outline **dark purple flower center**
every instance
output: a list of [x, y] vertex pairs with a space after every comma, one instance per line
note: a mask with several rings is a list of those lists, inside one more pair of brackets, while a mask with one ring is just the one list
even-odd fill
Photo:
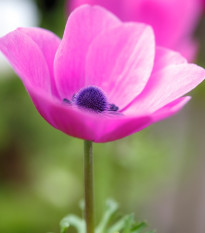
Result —
[[117, 106], [113, 104], [109, 104], [105, 95], [102, 90], [94, 86], [90, 86], [80, 90], [77, 94], [74, 94], [71, 101], [67, 99], [62, 100], [66, 103], [70, 104], [74, 103], [75, 104], [79, 107], [86, 109], [91, 110], [95, 112], [100, 113], [106, 111], [117, 111], [118, 109], [118, 107]]
[[106, 110], [107, 108], [107, 100], [105, 95], [100, 89], [96, 87], [91, 86], [83, 89], [75, 96], [74, 97], [74, 101], [76, 105], [83, 108], [92, 110], [96, 112], [102, 112]]

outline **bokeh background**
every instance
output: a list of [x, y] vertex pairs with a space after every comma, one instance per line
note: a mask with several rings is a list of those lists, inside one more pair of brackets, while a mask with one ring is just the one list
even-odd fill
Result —
[[[153, 125], [142, 131], [125, 139], [110, 143], [94, 145], [95, 192], [96, 214], [98, 220], [101, 216], [106, 198], [110, 197], [116, 199], [120, 204], [120, 213], [127, 213], [134, 212], [139, 220], [147, 220], [151, 227], [162, 233], [205, 233], [205, 138], [205, 84], [203, 83], [191, 92], [192, 100], [181, 112], [171, 118]], [[0, 233], [28, 233], [59, 232], [59, 221], [70, 212], [81, 215], [78, 203], [83, 198], [83, 141], [67, 136], [48, 125], [37, 112], [20, 81], [1, 57], [0, 76]], [[18, 23], [17, 19], [23, 17], [23, 22], [28, 26], [39, 26], [54, 31], [57, 35], [62, 36], [66, 20], [65, 1], [61, 0], [0, 0], [0, 10], [2, 16], [9, 16], [0, 20], [0, 29], [12, 30], [11, 19], [15, 19], [15, 26], [23, 26], [22, 21]], [[202, 13], [199, 24], [194, 34], [200, 42], [199, 54], [196, 63], [205, 66], [205, 18]], [[21, 9], [20, 13], [13, 13], [17, 8]], [[20, 6], [20, 2], [28, 7]], [[70, 232], [75, 232], [71, 227]]]

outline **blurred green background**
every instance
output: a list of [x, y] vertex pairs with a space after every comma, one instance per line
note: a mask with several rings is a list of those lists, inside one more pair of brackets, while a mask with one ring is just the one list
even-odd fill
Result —
[[[136, 134], [124, 139], [110, 143], [94, 145], [95, 192], [96, 214], [98, 220], [101, 216], [106, 198], [111, 197], [117, 200], [120, 204], [120, 212], [125, 213], [135, 212], [137, 219], [142, 220], [147, 219], [151, 226], [164, 233], [194, 233], [205, 233], [205, 224], [203, 219], [205, 212], [205, 186], [204, 175], [205, 149], [204, 138], [205, 126], [204, 122], [205, 116], [204, 102], [205, 98], [205, 87], [202, 83], [197, 89], [192, 92], [192, 100], [180, 113], [170, 119], [156, 124]], [[72, 212], [76, 214], [82, 215], [77, 203], [83, 198], [83, 141], [67, 136], [51, 127], [37, 112], [20, 81], [11, 70], [5, 73], [0, 71], [0, 233], [28, 233], [59, 232], [59, 221], [67, 214]], [[57, 35], [62, 36], [66, 20], [65, 2], [54, 0], [47, 1], [36, 0], [40, 18], [39, 26], [54, 31]], [[196, 32], [196, 36], [200, 41], [200, 48], [197, 63], [203, 66], [205, 65], [204, 24], [203, 16]], [[75, 232], [71, 227], [70, 232]]]

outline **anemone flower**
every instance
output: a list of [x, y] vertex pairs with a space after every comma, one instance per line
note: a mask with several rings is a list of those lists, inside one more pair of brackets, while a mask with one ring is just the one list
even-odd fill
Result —
[[149, 24], [153, 27], [155, 34], [156, 38], [156, 42], [159, 46], [163, 46], [168, 48], [173, 49], [181, 53], [190, 61], [194, 60], [198, 49], [198, 45], [197, 41], [193, 38], [193, 34], [199, 20], [202, 9], [202, 4], [201, 0], [119, 0], [68, 0], [67, 3], [67, 11], [69, 12], [82, 4], [97, 4], [102, 6], [113, 12], [115, 14], [123, 21], [135, 21], [144, 23]]
[[[92, 142], [106, 142], [119, 139], [141, 130], [149, 125], [172, 115], [177, 112], [189, 101], [190, 97], [181, 97], [201, 82], [205, 76], [205, 70], [193, 64], [188, 64], [185, 59], [178, 53], [155, 45], [154, 33], [151, 27], [140, 23], [123, 23], [112, 14], [100, 7], [84, 5], [73, 11], [68, 20], [62, 40], [51, 32], [38, 28], [20, 28], [0, 38], [0, 49], [10, 62], [16, 72], [21, 78], [39, 113], [54, 127], [69, 135], [80, 138], [85, 140], [84, 151], [85, 224], [77, 218], [75, 222], [79, 223], [78, 229], [85, 228], [87, 233], [94, 233], [93, 181]], [[62, 232], [73, 222], [73, 216], [71, 221], [69, 215], [61, 222]], [[123, 230], [115, 228], [116, 232]]]
[[95, 142], [106, 142], [116, 140], [137, 132], [151, 124], [170, 116], [179, 111], [190, 98], [182, 96], [191, 90], [204, 79], [205, 70], [196, 65], [187, 63], [185, 59], [178, 53], [155, 45], [154, 35], [151, 27], [140, 23], [124, 23], [101, 7], [84, 5], [73, 11], [68, 20], [62, 40], [50, 31], [38, 28], [20, 28], [0, 38], [0, 49], [7, 58], [23, 82], [35, 106], [44, 119], [57, 129], [71, 136]]

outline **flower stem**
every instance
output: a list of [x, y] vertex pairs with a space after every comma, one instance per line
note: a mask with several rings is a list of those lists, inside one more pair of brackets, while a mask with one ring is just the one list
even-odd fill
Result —
[[92, 142], [90, 141], [85, 140], [84, 143], [84, 185], [85, 205], [85, 213], [86, 229], [86, 233], [94, 233], [94, 200], [93, 181], [93, 167]]

